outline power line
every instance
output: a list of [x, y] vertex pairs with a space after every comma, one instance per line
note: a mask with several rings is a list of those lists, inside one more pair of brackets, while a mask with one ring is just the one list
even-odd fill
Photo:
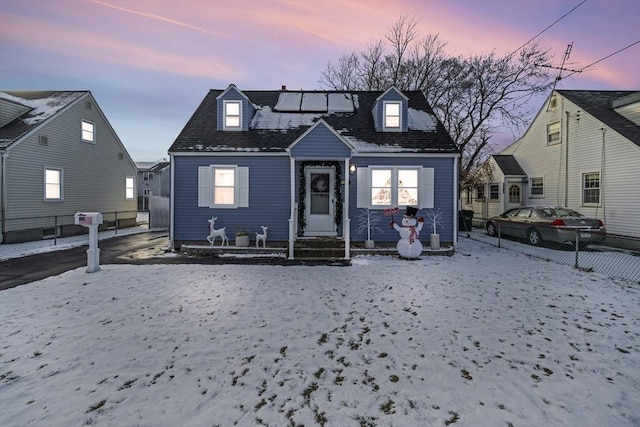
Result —
[[640, 43], [640, 40], [637, 41], [629, 45], [598, 60], [578, 70], [573, 71], [572, 73], [564, 77], [565, 78], [569, 77], [576, 73], [581, 72], [586, 69], [613, 56], [635, 45]]
[[509, 55], [511, 55], [521, 49], [535, 39], [541, 35], [553, 26], [571, 13], [576, 9], [587, 1], [588, 0], [583, 0], [583, 1], [574, 7], [568, 12], [559, 18], [557, 20], [540, 32], [526, 42], [515, 50]]

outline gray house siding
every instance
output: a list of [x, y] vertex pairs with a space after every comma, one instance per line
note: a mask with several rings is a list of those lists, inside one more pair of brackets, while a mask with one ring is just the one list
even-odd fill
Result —
[[[63, 227], [73, 225], [73, 214], [78, 211], [123, 212], [118, 217], [122, 225], [135, 221], [137, 208], [135, 194], [132, 200], [125, 199], [125, 181], [127, 176], [136, 179], [136, 167], [90, 95], [86, 95], [78, 99], [66, 109], [43, 124], [8, 149], [4, 172], [7, 180], [5, 199], [6, 205], [5, 218], [62, 216], [57, 224]], [[44, 201], [44, 173], [46, 168], [62, 169], [62, 201]], [[83, 142], [81, 136], [81, 123], [83, 119], [94, 124], [95, 143]], [[51, 228], [51, 219], [47, 218], [42, 224], [30, 221], [30, 227]], [[4, 232], [25, 226], [17, 222], [7, 221]], [[47, 145], [41, 145], [39, 136], [47, 136]], [[92, 108], [88, 110], [86, 101], [91, 101]]]
[[351, 149], [329, 129], [321, 123], [315, 127], [291, 148], [291, 156], [295, 158], [313, 158], [336, 159], [342, 159], [351, 157]]
[[[452, 191], [456, 191], [454, 183], [454, 158], [448, 157], [417, 157], [355, 157], [350, 161], [358, 167], [381, 166], [421, 166], [427, 168], [434, 168], [434, 211], [440, 211], [442, 215], [441, 228], [437, 228], [443, 242], [454, 242], [454, 227], [455, 197], [452, 197]], [[362, 210], [356, 205], [358, 184], [357, 180], [357, 174], [351, 174], [349, 190], [350, 203], [349, 216], [351, 220], [351, 236], [354, 241], [366, 240], [366, 231], [358, 233], [358, 218]], [[398, 233], [389, 226], [391, 218], [383, 216], [383, 209], [375, 210], [373, 215], [383, 217], [378, 226], [385, 232], [381, 234], [375, 234], [375, 242], [394, 242], [399, 240]], [[430, 232], [426, 223], [420, 235], [420, 240], [424, 243], [429, 242]], [[404, 207], [400, 207], [401, 211], [393, 217], [399, 223], [404, 213]], [[419, 209], [418, 216], [426, 217], [426, 213], [431, 209]]]
[[[208, 233], [208, 220], [213, 216], [217, 217], [215, 228], [226, 227], [227, 237], [233, 242], [236, 230], [240, 228], [249, 229], [251, 241], [255, 240], [255, 232], [261, 232], [261, 226], [269, 226], [269, 241], [286, 241], [288, 234], [288, 220], [290, 216], [290, 193], [289, 156], [174, 156], [172, 160], [175, 175], [174, 192], [173, 196], [175, 216], [181, 220], [174, 223], [174, 239], [178, 246], [182, 242], [204, 242]], [[249, 208], [215, 209], [198, 207], [198, 167], [209, 165], [233, 165], [249, 168]]]

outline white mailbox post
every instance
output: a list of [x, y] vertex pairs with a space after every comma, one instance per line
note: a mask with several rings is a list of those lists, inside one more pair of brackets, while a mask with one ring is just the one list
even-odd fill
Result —
[[80, 225], [89, 228], [89, 248], [87, 251], [87, 272], [90, 273], [100, 270], [99, 261], [99, 255], [100, 251], [98, 247], [98, 226], [103, 223], [103, 218], [101, 213], [97, 212], [85, 212], [83, 213], [79, 212], [74, 215], [75, 222], [74, 220], [75, 225]]

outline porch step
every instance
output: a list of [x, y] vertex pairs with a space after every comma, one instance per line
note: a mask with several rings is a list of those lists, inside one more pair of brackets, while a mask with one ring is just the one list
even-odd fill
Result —
[[345, 248], [345, 244], [343, 240], [332, 237], [317, 237], [313, 238], [300, 238], [295, 241], [294, 248], [294, 259], [314, 259], [318, 260], [337, 259], [344, 259]]

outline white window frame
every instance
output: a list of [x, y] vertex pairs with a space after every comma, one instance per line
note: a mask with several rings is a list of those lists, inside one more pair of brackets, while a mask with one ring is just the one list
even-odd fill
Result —
[[143, 181], [153, 181], [154, 179], [154, 173], [152, 172], [143, 172]]
[[498, 202], [500, 199], [500, 184], [489, 184], [489, 201], [492, 202]]
[[[81, 119], [81, 138], [83, 142], [95, 143], [96, 137], [95, 127], [95, 123], [84, 119]], [[90, 126], [90, 129], [85, 129], [85, 125]]]
[[[210, 165], [208, 166], [202, 166], [198, 167], [198, 207], [203, 207], [221, 209], [235, 209], [243, 207], [249, 207], [249, 168], [235, 165]], [[234, 204], [223, 204], [215, 202], [215, 173], [217, 169], [234, 169]]]
[[510, 204], [513, 204], [522, 203], [522, 193], [520, 185], [516, 184], [512, 184], [509, 186], [508, 193], [508, 199]]
[[135, 199], [135, 177], [131, 176], [127, 176], [125, 179], [125, 200], [131, 200]]
[[[544, 198], [544, 178], [542, 177], [534, 177], [530, 179], [530, 197], [533, 198]], [[534, 189], [540, 189], [540, 194], [534, 193]], [[539, 181], [539, 185], [534, 185], [538, 183]]]
[[[396, 101], [384, 101], [383, 104], [383, 131], [394, 131], [398, 132], [402, 130], [402, 118], [403, 120], [402, 111], [402, 102]], [[397, 106], [398, 110], [398, 115], [388, 113], [388, 106]], [[392, 118], [397, 118], [398, 124], [397, 126], [391, 125], [388, 124], [388, 120]]]
[[[581, 193], [582, 205], [587, 206], [599, 206], [601, 198], [601, 176], [600, 172], [587, 172], [582, 174], [581, 185]], [[587, 187], [587, 177], [591, 175], [597, 175], [597, 187]], [[586, 201], [586, 191], [597, 191], [597, 201]]]
[[[43, 197], [44, 201], [60, 201], [64, 200], [64, 173], [63, 169], [59, 168], [55, 168], [45, 167], [43, 173]], [[48, 187], [57, 185], [58, 192], [58, 197], [48, 197]], [[57, 172], [58, 182], [48, 182], [47, 172]]]
[[561, 125], [560, 121], [556, 121], [558, 122], [551, 123], [547, 125], [547, 145], [554, 145], [562, 143], [561, 134]]
[[476, 198], [477, 201], [484, 201], [486, 198], [486, 193], [484, 185], [480, 185], [482, 186], [478, 186], [475, 188]]
[[[223, 101], [223, 130], [236, 131], [242, 129], [242, 101], [233, 101]], [[238, 109], [238, 114], [230, 114], [228, 111], [230, 105], [237, 105]], [[238, 121], [238, 125], [229, 125], [227, 121], [231, 118], [236, 118], [236, 116]]]
[[[357, 169], [357, 208], [379, 209], [377, 210], [403, 206], [398, 204], [398, 195], [399, 191], [398, 182], [398, 171], [403, 170], [414, 170], [418, 172], [417, 203], [418, 208], [434, 208], [434, 169], [420, 166], [381, 166], [377, 166], [361, 167]], [[390, 203], [385, 205], [372, 204], [372, 174], [374, 170], [391, 170], [391, 190]]]

